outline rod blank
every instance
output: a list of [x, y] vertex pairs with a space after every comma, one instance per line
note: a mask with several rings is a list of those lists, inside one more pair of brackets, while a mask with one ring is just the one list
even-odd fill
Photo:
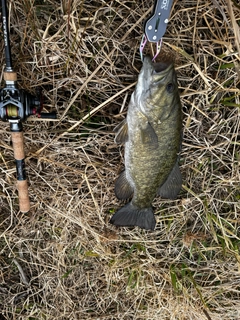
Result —
[[8, 17], [8, 13], [7, 9], [6, 0], [2, 0], [1, 2], [2, 8], [2, 15], [3, 33], [4, 41], [5, 53], [6, 67], [6, 71], [11, 71], [12, 69], [12, 63], [11, 52], [9, 36]]

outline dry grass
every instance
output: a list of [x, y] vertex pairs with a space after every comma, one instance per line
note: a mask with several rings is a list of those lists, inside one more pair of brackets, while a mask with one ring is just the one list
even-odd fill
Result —
[[[151, 9], [152, 1], [113, 1], [49, 0], [44, 1], [18, 0], [11, 2], [11, 35], [13, 59], [19, 78], [19, 86], [33, 93], [37, 85], [45, 89], [47, 112], [57, 109], [59, 120], [50, 122], [29, 119], [24, 125], [26, 148], [26, 162], [32, 208], [28, 215], [18, 213], [18, 203], [15, 185], [15, 168], [8, 124], [0, 122], [0, 195], [1, 216], [0, 259], [0, 319], [107, 319], [176, 319], [180, 320], [195, 319], [240, 319], [240, 248], [239, 215], [240, 211], [239, 138], [240, 115], [239, 86], [240, 45], [239, 40], [240, 9], [237, 1], [223, 0], [189, 0], [175, 1], [162, 49], [162, 54], [171, 54], [175, 58], [184, 112], [184, 138], [181, 162], [184, 184], [178, 201], [167, 201], [156, 198], [154, 204], [158, 223], [154, 232], [126, 228], [118, 229], [108, 224], [111, 213], [122, 205], [114, 196], [114, 181], [123, 167], [123, 149], [114, 144], [112, 129], [123, 117], [141, 65], [138, 49], [142, 34], [143, 23]], [[3, 70], [4, 58], [3, 54], [0, 59]]]

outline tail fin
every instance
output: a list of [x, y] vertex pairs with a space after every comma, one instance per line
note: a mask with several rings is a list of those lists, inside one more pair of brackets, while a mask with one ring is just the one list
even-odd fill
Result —
[[135, 206], [130, 202], [120, 209], [114, 214], [110, 220], [110, 224], [111, 223], [117, 226], [138, 226], [143, 229], [150, 230], [154, 230], [156, 222], [155, 219], [153, 211], [151, 207], [141, 209]]

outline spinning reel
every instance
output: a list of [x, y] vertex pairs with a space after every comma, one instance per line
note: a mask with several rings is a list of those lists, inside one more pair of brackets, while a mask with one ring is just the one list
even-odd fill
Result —
[[1, 0], [2, 8], [2, 23], [5, 53], [5, 59], [6, 65], [4, 73], [4, 77], [5, 86], [0, 91], [0, 118], [2, 121], [6, 121], [10, 123], [14, 155], [16, 161], [17, 177], [17, 185], [19, 197], [19, 207], [21, 212], [28, 212], [30, 208], [30, 204], [25, 170], [23, 136], [23, 132], [22, 121], [26, 120], [29, 115], [36, 115], [41, 118], [56, 119], [56, 113], [42, 113], [41, 111], [43, 106], [41, 92], [38, 92], [36, 96], [18, 88], [17, 81], [17, 74], [13, 71], [12, 64], [10, 44], [9, 37], [8, 18], [6, 0]]

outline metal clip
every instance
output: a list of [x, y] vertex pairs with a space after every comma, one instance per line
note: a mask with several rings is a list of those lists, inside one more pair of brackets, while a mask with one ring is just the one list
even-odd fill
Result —
[[170, 13], [173, 0], [157, 0], [155, 1], [154, 10], [152, 16], [145, 22], [145, 26], [144, 29], [145, 33], [142, 38], [142, 40], [140, 46], [140, 52], [141, 60], [143, 60], [143, 51], [147, 41], [156, 43], [156, 53], [152, 59], [154, 62], [156, 58], [160, 52], [162, 43], [162, 38], [166, 30], [167, 25]]
[[143, 60], [143, 51], [147, 42], [147, 38], [145, 34], [142, 36], [142, 40], [141, 41], [139, 51], [140, 49], [140, 55], [142, 62]]
[[165, 33], [166, 29], [168, 23], [172, 4], [173, 0], [156, 0], [153, 14], [145, 23], [145, 34], [148, 39], [149, 42], [159, 42]]
[[159, 54], [161, 50], [162, 42], [162, 37], [159, 41], [159, 42], [156, 43], [156, 53], [152, 60], [152, 61], [156, 61], [155, 60]]

